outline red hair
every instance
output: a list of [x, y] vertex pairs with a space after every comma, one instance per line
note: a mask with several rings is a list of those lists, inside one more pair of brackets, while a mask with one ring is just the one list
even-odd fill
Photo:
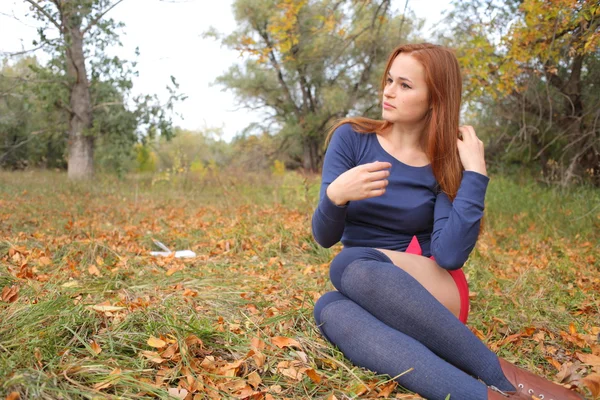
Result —
[[[401, 53], [409, 54], [423, 65], [425, 73], [425, 79], [430, 95], [430, 103], [431, 111], [426, 115], [427, 122], [424, 134], [422, 138], [422, 145], [431, 164], [434, 176], [443, 192], [447, 194], [452, 201], [455, 197], [462, 177], [462, 167], [458, 153], [457, 144], [462, 84], [462, 79], [458, 62], [456, 57], [450, 49], [440, 46], [427, 43], [400, 45], [391, 52], [381, 82], [381, 94], [385, 88], [387, 75], [395, 58]], [[340, 126], [346, 123], [350, 123], [355, 131], [362, 133], [382, 133], [393, 125], [389, 122], [384, 120], [377, 120], [361, 117], [349, 117], [339, 121], [329, 130], [326, 141], [328, 143], [334, 131]]]

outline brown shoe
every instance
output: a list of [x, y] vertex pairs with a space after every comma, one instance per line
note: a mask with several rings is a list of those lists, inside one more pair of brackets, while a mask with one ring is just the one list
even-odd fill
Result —
[[501, 391], [493, 387], [488, 388], [488, 400], [530, 400], [533, 398], [530, 396], [528, 396], [522, 393], [514, 392], [507, 392]]
[[500, 364], [505, 376], [517, 390], [517, 394], [522, 394], [530, 397], [535, 396], [541, 400], [586, 400], [574, 391], [569, 390], [546, 379], [538, 376], [514, 365], [499, 357]]

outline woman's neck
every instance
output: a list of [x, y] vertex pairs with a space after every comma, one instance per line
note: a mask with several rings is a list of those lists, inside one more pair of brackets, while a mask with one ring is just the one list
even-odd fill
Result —
[[386, 135], [387, 140], [395, 149], [423, 151], [422, 146], [422, 137], [426, 124], [422, 122], [413, 125], [401, 124], [397, 123], [393, 124], [391, 128]]

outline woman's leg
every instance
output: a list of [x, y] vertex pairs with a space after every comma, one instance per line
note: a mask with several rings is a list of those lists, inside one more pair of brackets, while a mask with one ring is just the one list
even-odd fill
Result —
[[416, 280], [431, 294], [458, 318], [462, 306], [469, 306], [461, 304], [460, 294], [455, 281], [448, 271], [438, 266], [436, 262], [429, 258], [418, 255], [382, 249], [376, 249], [386, 255], [392, 264], [402, 269], [409, 274]]
[[[506, 379], [497, 356], [491, 351], [462, 323], [420, 283], [407, 272], [393, 264], [389, 257], [377, 250], [365, 248], [345, 248], [332, 260], [330, 272], [332, 282], [339, 291], [384, 324], [417, 340], [438, 356], [469, 374], [483, 380], [487, 385], [494, 386], [504, 391], [514, 391], [515, 387]], [[430, 261], [425, 258], [412, 255], [405, 255]]]
[[324, 336], [333, 343], [355, 364], [392, 377], [400, 375], [396, 380], [404, 387], [432, 400], [445, 399], [449, 393], [452, 399], [473, 400], [488, 400], [488, 389], [485, 385], [436, 355], [431, 350], [415, 339], [386, 325], [354, 302], [338, 292], [329, 292], [320, 298], [315, 307], [315, 318], [320, 329]]

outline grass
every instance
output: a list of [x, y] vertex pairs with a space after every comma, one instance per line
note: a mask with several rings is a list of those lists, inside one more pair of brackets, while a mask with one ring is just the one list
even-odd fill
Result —
[[[153, 183], [150, 176], [130, 176], [121, 181], [100, 175], [93, 183], [71, 183], [59, 172], [0, 172], [0, 287], [19, 291], [0, 302], [0, 396], [18, 393], [21, 399], [184, 398], [187, 389], [190, 398], [365, 398], [370, 397], [415, 398], [388, 378], [355, 367], [319, 335], [312, 318], [312, 305], [321, 294], [329, 290], [328, 263], [341, 247], [325, 250], [314, 244], [310, 232], [310, 217], [318, 195], [318, 179], [293, 173], [278, 176], [243, 173], [208, 177], [201, 182], [185, 176]], [[465, 269], [469, 278], [472, 302], [469, 326], [495, 352], [557, 382], [562, 378], [585, 394], [600, 367], [591, 365], [585, 354], [600, 356], [600, 249], [600, 191], [584, 187], [569, 190], [542, 187], [529, 180], [494, 176], [488, 191], [484, 232]], [[199, 256], [187, 260], [149, 257], [154, 237], [174, 249], [191, 249]]]

